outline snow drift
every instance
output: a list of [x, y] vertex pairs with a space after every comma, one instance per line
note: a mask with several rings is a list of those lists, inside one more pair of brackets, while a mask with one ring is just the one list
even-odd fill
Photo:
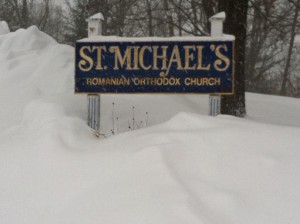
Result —
[[0, 35], [6, 34], [10, 32], [8, 25], [5, 21], [0, 21]]
[[[27, 224], [56, 223], [73, 224], [116, 223], [153, 223], [172, 224], [176, 223], [231, 224], [280, 224], [285, 223], [296, 224], [300, 222], [300, 150], [300, 129], [299, 100], [281, 97], [247, 94], [247, 102], [249, 114], [247, 119], [240, 119], [227, 116], [207, 117], [207, 96], [163, 95], [108, 95], [102, 96], [102, 130], [110, 138], [102, 139], [95, 138], [85, 124], [86, 97], [73, 95], [73, 47], [57, 44], [52, 38], [33, 27], [27, 29], [0, 35], [0, 180], [0, 223], [10, 224], [21, 223]], [[132, 105], [136, 108], [136, 120], [145, 126], [145, 111], [149, 114], [148, 121], [149, 127], [134, 131], [128, 131], [128, 125], [131, 121]], [[127, 132], [114, 136], [109, 136], [112, 122], [112, 102], [115, 103], [115, 116], [119, 118], [116, 132]]]
[[41, 32], [34, 25], [26, 30], [22, 29], [15, 32], [8, 33], [5, 35], [0, 35], [0, 100], [1, 104], [0, 117], [5, 118], [0, 124], [0, 128], [5, 128], [16, 122], [20, 122], [26, 105], [38, 98], [43, 97], [51, 97], [56, 94], [72, 93], [73, 80], [71, 75], [72, 71], [71, 63], [73, 62], [73, 48], [65, 45], [60, 45], [53, 39], [47, 35]]

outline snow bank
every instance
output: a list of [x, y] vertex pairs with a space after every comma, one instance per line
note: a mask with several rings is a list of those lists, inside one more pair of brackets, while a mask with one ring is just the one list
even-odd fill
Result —
[[3, 21], [0, 21], [0, 35], [6, 34], [10, 32], [7, 22]]
[[[121, 135], [101, 141], [92, 138], [82, 121], [70, 117], [66, 119], [62, 108], [56, 105], [39, 102], [27, 109], [24, 124], [12, 135], [13, 139], [1, 138], [0, 177], [3, 182], [0, 186], [1, 207], [0, 216], [0, 223], [70, 223], [75, 224], [88, 223], [183, 223], [232, 224], [247, 223], [267, 224], [298, 223], [299, 219], [300, 196], [299, 163], [300, 133], [299, 129], [276, 127], [225, 116], [214, 118], [192, 114], [181, 113], [165, 124]], [[35, 109], [39, 105], [40, 111]]]
[[57, 44], [55, 40], [46, 34], [40, 31], [39, 30], [36, 26], [32, 26], [27, 29], [20, 29], [15, 32], [9, 33], [7, 35], [0, 37], [0, 50], [1, 52], [8, 51], [18, 52], [27, 51], [40, 50], [55, 44]]
[[[92, 224], [96, 223], [123, 224], [157, 223], [168, 224], [180, 223], [200, 224], [280, 224], [285, 223], [296, 224], [300, 223], [300, 174], [300, 130], [299, 99], [251, 94], [247, 94], [247, 102], [249, 114], [247, 119], [240, 119], [227, 116], [207, 117], [208, 97], [196, 95], [107, 95], [101, 97], [102, 131], [109, 137], [104, 139], [96, 139], [85, 124], [86, 114], [86, 97], [73, 94], [74, 60], [74, 48], [58, 44], [50, 37], [33, 27], [28, 29], [6, 34], [0, 35], [0, 223], [45, 224], [61, 223], [68, 224]], [[132, 109], [135, 105], [135, 119], [140, 126], [151, 125], [149, 127], [134, 131], [129, 131], [128, 126], [132, 121]], [[119, 118], [114, 127], [116, 133], [127, 132], [114, 136], [109, 135], [112, 125], [112, 105], [114, 101], [114, 116]]]
[[39, 31], [35, 25], [25, 30], [23, 29], [4, 35], [0, 35], [0, 101], [2, 105], [0, 112], [0, 117], [6, 117], [3, 122], [0, 122], [0, 128], [4, 128], [16, 122], [20, 122], [26, 105], [32, 101], [41, 97], [50, 97], [56, 94], [62, 94], [66, 93], [72, 95], [73, 91], [73, 77], [71, 76], [73, 69], [71, 66], [73, 62], [73, 48], [65, 45], [60, 45], [53, 39], [44, 33]]
[[247, 104], [247, 108], [248, 114], [247, 119], [248, 119], [265, 123], [280, 125], [296, 127], [300, 128], [300, 118], [299, 114], [300, 108], [300, 98], [295, 98], [275, 96], [257, 94], [251, 93], [246, 93]]

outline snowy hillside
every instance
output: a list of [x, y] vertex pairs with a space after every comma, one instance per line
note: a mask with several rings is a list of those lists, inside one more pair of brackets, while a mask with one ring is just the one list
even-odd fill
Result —
[[[247, 93], [248, 116], [245, 120], [228, 116], [208, 117], [208, 97], [197, 95], [105, 95], [101, 97], [102, 131], [108, 137], [100, 140], [94, 136], [86, 125], [86, 95], [74, 95], [74, 48], [58, 44], [51, 38], [34, 27], [11, 33], [6, 29], [0, 35], [0, 219], [0, 223], [11, 224], [21, 223], [26, 224], [93, 224], [97, 223], [120, 224], [139, 224], [143, 223], [168, 224], [196, 223], [211, 224], [300, 224], [300, 103], [298, 99]], [[135, 128], [144, 127], [134, 131], [129, 130], [132, 120], [132, 106], [135, 106]], [[118, 135], [111, 135], [112, 128]]]

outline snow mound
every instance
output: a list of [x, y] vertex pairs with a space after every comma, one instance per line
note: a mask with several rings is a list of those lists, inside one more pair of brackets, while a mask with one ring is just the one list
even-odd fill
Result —
[[6, 34], [10, 32], [9, 26], [8, 26], [7, 22], [3, 21], [0, 21], [0, 35]]
[[41, 223], [45, 219], [49, 223], [91, 224], [100, 222], [111, 223], [187, 223], [196, 224], [200, 223], [213, 224], [217, 223], [228, 224], [237, 223], [280, 224], [289, 222], [295, 224], [300, 220], [299, 210], [300, 204], [300, 181], [298, 177], [300, 154], [300, 129], [262, 124], [222, 115], [216, 118], [182, 112], [166, 123], [137, 131], [129, 132], [101, 141], [92, 137], [82, 120], [69, 116], [63, 107], [43, 100], [34, 102], [27, 106], [22, 124], [8, 135], [15, 138], [0, 137], [1, 156], [0, 161], [0, 177], [3, 182], [0, 186], [0, 204], [8, 212], [0, 215], [0, 222], [19, 223]]
[[41, 50], [53, 45], [57, 44], [57, 42], [52, 38], [46, 34], [40, 31], [39, 30], [36, 26], [32, 26], [26, 29], [20, 29], [15, 32], [7, 33], [4, 35], [0, 36], [0, 52], [6, 52], [8, 51], [17, 53], [25, 51], [28, 51]]
[[0, 123], [0, 128], [7, 127], [16, 121], [20, 122], [25, 108], [27, 104], [36, 99], [43, 97], [49, 97], [58, 94], [73, 94], [73, 55], [74, 49], [69, 46], [59, 44], [52, 38], [46, 34], [40, 31], [34, 26], [27, 29], [21, 29], [14, 32], [8, 33], [0, 36], [0, 100], [6, 109], [0, 110], [0, 117], [10, 117]]

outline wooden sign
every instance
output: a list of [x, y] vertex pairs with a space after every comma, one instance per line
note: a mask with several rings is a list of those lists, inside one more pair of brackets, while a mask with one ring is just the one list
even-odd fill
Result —
[[217, 40], [191, 40], [176, 38], [171, 39], [162, 38], [153, 40], [149, 38], [133, 39], [125, 38], [120, 41], [113, 40], [95, 41], [77, 41], [76, 46], [75, 75], [75, 93], [86, 93], [90, 94], [97, 93], [203, 93], [210, 94], [214, 93], [223, 94], [233, 94], [234, 72], [234, 54], [233, 52], [234, 40], [228, 40], [223, 41]]

